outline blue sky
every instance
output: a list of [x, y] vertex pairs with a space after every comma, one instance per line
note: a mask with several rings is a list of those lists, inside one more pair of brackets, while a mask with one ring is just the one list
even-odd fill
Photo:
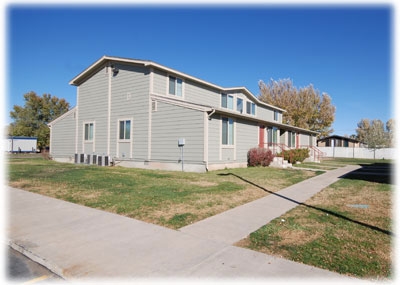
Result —
[[314, 6], [310, 5], [294, 6], [251, 5], [189, 6], [127, 6], [32, 6], [11, 4], [6, 7], [6, 29], [7, 86], [6, 123], [11, 122], [8, 115], [13, 105], [23, 105], [23, 94], [33, 90], [39, 95], [46, 93], [66, 99], [74, 107], [76, 103], [76, 87], [67, 84], [70, 80], [103, 55], [108, 55], [151, 60], [224, 87], [245, 86], [255, 95], [259, 95], [258, 80], [264, 80], [290, 78], [298, 88], [313, 84], [315, 88], [330, 95], [336, 108], [336, 118], [333, 126], [335, 135], [355, 134], [356, 125], [362, 118], [387, 120], [394, 116], [391, 109], [393, 101], [392, 86], [394, 78], [392, 74], [392, 20], [394, 8], [390, 5], [380, 6]]

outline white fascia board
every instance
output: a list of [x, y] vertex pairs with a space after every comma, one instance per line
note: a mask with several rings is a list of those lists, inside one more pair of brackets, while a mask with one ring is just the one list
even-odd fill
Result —
[[283, 112], [287, 112], [284, 109], [265, 103], [261, 101], [245, 87], [233, 87], [225, 88], [190, 75], [179, 71], [151, 61], [147, 60], [141, 60], [110, 56], [105, 55], [98, 60], [87, 68], [82, 72], [70, 81], [69, 84], [74, 85], [79, 85], [78, 81], [83, 78], [89, 74], [95, 69], [103, 64], [108, 61], [121, 62], [123, 63], [138, 64], [151, 67], [162, 70], [180, 77], [191, 80], [215, 89], [221, 92], [229, 92], [240, 91], [250, 96], [257, 104], [276, 110]]
[[261, 101], [245, 87], [232, 87], [230, 88], [226, 88], [223, 90], [227, 92], [242, 91], [243, 93], [247, 93], [257, 104], [265, 106], [269, 108], [283, 112], [287, 112], [286, 110], [269, 104], [265, 103]]
[[55, 119], [47, 124], [50, 127], [56, 123], [60, 120], [61, 120], [67, 116], [74, 111], [75, 111], [76, 107], [76, 106], [74, 107], [65, 113]]
[[264, 120], [254, 116], [245, 114], [242, 114], [225, 109], [219, 108], [213, 108], [216, 112], [217, 113], [231, 117], [233, 117], [240, 118], [257, 122], [265, 125], [278, 127], [282, 129], [298, 131], [310, 134], [315, 134], [315, 135], [319, 134], [319, 132], [313, 131], [306, 129], [290, 125], [284, 124], [274, 121], [270, 121]]
[[151, 94], [151, 100], [154, 100], [170, 104], [186, 108], [200, 111], [205, 112], [209, 112], [214, 108], [206, 106], [188, 102], [171, 98], [161, 95]]
[[149, 62], [147, 61], [124, 58], [109, 56], [104, 55], [103, 57], [102, 57], [79, 74], [75, 77], [68, 83], [71, 85], [79, 85], [79, 81], [89, 74], [98, 67], [107, 62], [107, 61], [114, 62], [130, 63], [137, 64], [145, 65]]

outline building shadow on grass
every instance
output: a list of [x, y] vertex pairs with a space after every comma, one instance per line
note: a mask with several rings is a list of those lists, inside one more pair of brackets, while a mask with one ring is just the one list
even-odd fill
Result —
[[346, 174], [339, 178], [361, 180], [378, 183], [389, 184], [394, 184], [393, 178], [394, 176], [394, 164], [390, 163], [375, 163], [371, 164], [360, 164], [361, 168]]
[[230, 175], [235, 177], [241, 180], [262, 190], [270, 194], [292, 202], [296, 204], [300, 205], [319, 211], [339, 218], [359, 225], [382, 233], [390, 236], [394, 236], [394, 234], [390, 231], [371, 225], [352, 219], [335, 212], [325, 209], [306, 204], [302, 202], [297, 201], [291, 198], [285, 196], [278, 193], [273, 192], [265, 188], [234, 173], [221, 173], [220, 176], [228, 176]]

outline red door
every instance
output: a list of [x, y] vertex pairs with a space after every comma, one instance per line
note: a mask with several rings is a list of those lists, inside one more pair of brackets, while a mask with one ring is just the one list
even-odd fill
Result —
[[260, 148], [264, 148], [264, 142], [265, 130], [265, 126], [260, 126], [259, 129], [259, 146]]

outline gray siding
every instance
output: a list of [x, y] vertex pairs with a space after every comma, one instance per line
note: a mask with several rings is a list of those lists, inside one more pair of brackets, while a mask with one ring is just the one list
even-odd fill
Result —
[[209, 155], [209, 163], [218, 163], [241, 162], [247, 162], [247, 153], [249, 149], [258, 146], [258, 125], [256, 122], [248, 121], [241, 119], [235, 119], [235, 142], [233, 146], [221, 146], [221, 115], [213, 115], [211, 120], [207, 121], [209, 122], [209, 147], [208, 151]]
[[73, 111], [52, 125], [51, 129], [51, 133], [50, 154], [55, 157], [74, 157], [75, 149], [75, 112], [77, 111]]
[[273, 122], [277, 122], [281, 123], [282, 121], [282, 116], [283, 115], [279, 114], [278, 119], [278, 121], [275, 121], [274, 118], [274, 110], [271, 108], [270, 108], [263, 106], [257, 106], [257, 118], [259, 118], [259, 119]]
[[[148, 147], [149, 105], [150, 107], [149, 96], [149, 83], [148, 68], [139, 66], [121, 65], [116, 65], [119, 69], [119, 73], [112, 77], [111, 86], [111, 121], [110, 138], [111, 136], [110, 151], [111, 155], [121, 158], [123, 153], [126, 158], [130, 158], [130, 148], [132, 148], [132, 159], [144, 160], [147, 159]], [[131, 120], [131, 145], [127, 146], [127, 142], [119, 142], [119, 120], [127, 120]]]
[[221, 124], [220, 115], [215, 114], [211, 116], [211, 120], [208, 120], [208, 159], [209, 163], [216, 163], [220, 162], [220, 154], [221, 136], [220, 131], [221, 133]]
[[247, 152], [252, 148], [258, 146], [258, 138], [259, 128], [257, 123], [243, 120], [237, 120], [236, 123], [236, 160], [239, 162], [247, 162]]
[[82, 153], [91, 154], [92, 152], [93, 143], [84, 142], [84, 122], [95, 122], [94, 133], [95, 133], [93, 141], [95, 145], [94, 154], [107, 154], [107, 137], [108, 115], [108, 73], [106, 73], [106, 68], [103, 68], [86, 81], [79, 86], [78, 92], [79, 92], [77, 101], [78, 111], [78, 153]]
[[151, 160], [169, 161], [178, 162], [181, 154], [178, 145], [178, 138], [185, 138], [184, 155], [184, 160], [194, 162], [204, 162], [204, 116], [203, 112], [157, 101], [157, 111], [153, 112], [152, 113], [151, 156]]
[[302, 132], [299, 136], [300, 141], [299, 142], [299, 146], [308, 146], [310, 141], [310, 136], [306, 134], [302, 134]]
[[190, 80], [186, 80], [184, 88], [184, 97], [186, 101], [198, 104], [211, 106], [214, 107], [220, 107], [220, 92], [207, 86], [194, 82]]
[[156, 94], [165, 95], [167, 91], [167, 73], [162, 71], [158, 70], [155, 69], [153, 73], [153, 92]]

